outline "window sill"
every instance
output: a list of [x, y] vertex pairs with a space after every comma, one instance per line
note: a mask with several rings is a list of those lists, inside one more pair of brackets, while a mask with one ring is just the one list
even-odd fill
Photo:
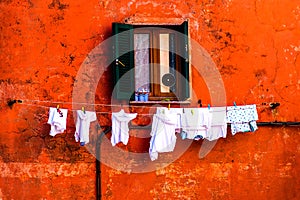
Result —
[[132, 105], [152, 105], [156, 104], [165, 105], [171, 104], [172, 105], [187, 105], [191, 104], [191, 101], [189, 100], [185, 100], [187, 101], [131, 101], [129, 102], [131, 106]]

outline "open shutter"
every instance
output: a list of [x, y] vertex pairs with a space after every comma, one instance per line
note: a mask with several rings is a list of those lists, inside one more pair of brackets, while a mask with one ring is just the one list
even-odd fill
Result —
[[185, 100], [190, 97], [190, 93], [189, 74], [189, 48], [188, 29], [188, 23], [189, 22], [185, 21], [180, 25], [180, 31], [183, 35], [183, 37], [181, 40], [181, 52], [182, 57], [181, 60], [181, 73], [183, 77], [181, 81], [182, 85], [181, 89], [182, 91], [180, 97], [181, 95], [181, 100]]
[[114, 90], [114, 98], [121, 100], [128, 100], [133, 98], [134, 90], [134, 68], [133, 33], [133, 26], [128, 24], [112, 23], [112, 29], [114, 37], [114, 52], [115, 60], [113, 64], [114, 82], [115, 87]]

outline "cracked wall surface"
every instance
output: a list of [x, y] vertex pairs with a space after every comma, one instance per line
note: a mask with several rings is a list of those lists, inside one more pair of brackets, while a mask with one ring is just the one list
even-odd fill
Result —
[[[112, 72], [110, 68], [104, 68], [101, 63], [108, 59], [110, 47], [100, 50], [91, 57], [87, 57], [93, 49], [111, 36], [111, 23], [118, 22], [160, 24], [177, 24], [188, 18], [190, 38], [197, 42], [207, 51], [220, 73], [226, 90], [227, 105], [232, 105], [234, 101], [239, 105], [250, 104], [258, 104], [259, 121], [264, 122], [284, 121], [296, 122], [300, 121], [300, 39], [300, 0], [192, 0], [146, 1], [128, 0], [120, 1], [104, 0], [78, 1], [62, 0], [47, 0], [43, 1], [31, 0], [0, 0], [0, 155], [0, 199], [95, 199], [95, 157], [86, 149], [74, 141], [74, 118], [70, 111], [67, 121], [68, 126], [64, 133], [53, 137], [49, 136], [50, 127], [47, 123], [49, 106], [56, 106], [58, 102], [71, 102], [74, 85], [78, 84], [76, 77], [82, 63], [99, 59], [95, 64], [99, 71], [88, 68], [79, 84], [83, 89], [97, 85], [96, 91], [91, 90], [79, 96], [84, 100], [95, 99], [96, 103], [107, 104], [111, 103], [112, 81]], [[275, 127], [261, 127], [254, 133], [238, 134], [232, 137], [229, 130], [228, 138], [219, 140], [211, 152], [203, 159], [197, 158], [202, 141], [194, 142], [182, 156], [166, 167], [152, 172], [137, 174], [118, 170], [102, 165], [102, 199], [269, 199], [299, 199], [300, 171], [299, 162], [300, 146], [299, 127], [279, 126]], [[192, 66], [192, 85], [195, 93], [191, 105], [196, 107], [199, 97], [204, 105], [211, 104], [211, 98], [205, 79], [198, 73], [196, 67]], [[149, 130], [133, 130], [127, 146], [118, 145], [126, 151], [147, 153], [149, 147]], [[97, 113], [98, 121], [102, 126], [111, 125], [110, 116]], [[91, 123], [91, 144], [99, 133], [95, 123]], [[150, 120], [144, 117], [139, 117], [134, 122], [138, 124], [147, 124]], [[129, 167], [135, 162], [128, 157], [118, 158], [122, 162], [127, 162]], [[20, 99], [25, 101], [9, 106], [7, 101]], [[90, 74], [102, 74], [99, 82], [91, 78]], [[268, 105], [273, 102], [281, 103], [276, 109], [270, 109]], [[98, 106], [103, 111], [110, 111], [110, 108]], [[71, 104], [60, 105], [71, 110]], [[139, 135], [148, 136], [144, 138], [135, 138]], [[148, 112], [142, 109], [137, 112]]]

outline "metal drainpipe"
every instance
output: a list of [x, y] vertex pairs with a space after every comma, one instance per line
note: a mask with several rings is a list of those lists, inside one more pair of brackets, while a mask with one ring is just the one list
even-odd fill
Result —
[[[107, 133], [111, 131], [111, 127], [108, 127], [106, 130], [102, 131], [100, 135], [98, 137], [96, 143], [96, 198], [97, 200], [101, 200], [102, 195], [101, 194], [101, 164], [100, 160], [101, 152], [100, 147], [101, 149], [101, 144], [103, 136], [107, 134]], [[100, 126], [99, 127], [98, 125], [97, 130], [99, 130]]]

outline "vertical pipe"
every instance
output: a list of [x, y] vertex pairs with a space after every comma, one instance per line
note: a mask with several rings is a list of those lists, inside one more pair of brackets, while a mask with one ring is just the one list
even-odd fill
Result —
[[[102, 131], [100, 135], [97, 137], [96, 146], [96, 198], [97, 200], [101, 200], [102, 196], [101, 187], [101, 164], [100, 160], [101, 152], [101, 144], [103, 136], [108, 133], [111, 129], [111, 127], [109, 127], [104, 131]], [[101, 126], [97, 126], [97, 134], [100, 127]]]

